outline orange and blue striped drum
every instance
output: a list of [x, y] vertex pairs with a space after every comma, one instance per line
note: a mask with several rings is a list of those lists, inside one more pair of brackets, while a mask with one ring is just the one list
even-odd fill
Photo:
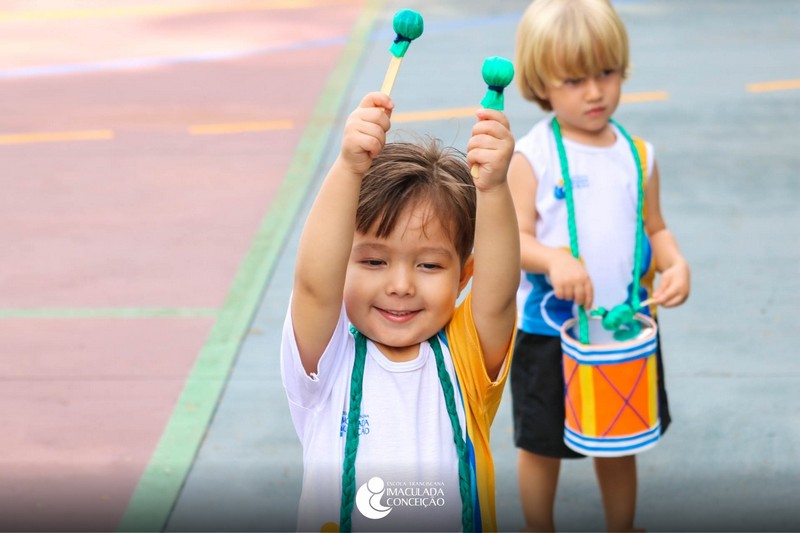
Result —
[[582, 344], [578, 339], [578, 319], [567, 320], [561, 331], [566, 411], [564, 441], [568, 447], [584, 455], [596, 457], [614, 457], [635, 454], [653, 447], [659, 441], [661, 430], [658, 410], [657, 339], [657, 325], [651, 318], [638, 313], [635, 318], [642, 326], [640, 334], [631, 340], [617, 341], [612, 332], [604, 330], [600, 320], [588, 319], [590, 344]]

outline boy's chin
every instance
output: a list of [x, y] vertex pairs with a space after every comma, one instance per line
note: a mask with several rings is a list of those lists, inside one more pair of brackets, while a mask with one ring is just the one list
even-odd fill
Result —
[[413, 332], [393, 331], [377, 331], [367, 328], [361, 330], [371, 341], [393, 348], [400, 349], [415, 346], [429, 339], [437, 333], [440, 329], [426, 328], [423, 330]]
[[398, 361], [412, 360], [418, 356], [419, 352], [419, 346], [437, 333], [433, 330], [429, 335], [425, 332], [418, 335], [409, 336], [385, 334], [377, 332], [373, 336], [366, 332], [362, 332], [365, 336], [371, 340], [387, 358]]

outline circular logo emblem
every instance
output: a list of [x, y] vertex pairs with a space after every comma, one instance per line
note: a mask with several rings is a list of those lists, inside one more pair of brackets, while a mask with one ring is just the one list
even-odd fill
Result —
[[392, 508], [383, 505], [380, 501], [384, 494], [385, 490], [385, 483], [381, 478], [376, 476], [371, 478], [368, 482], [362, 485], [357, 492], [355, 502], [358, 509], [362, 515], [370, 519], [379, 519], [388, 515]]

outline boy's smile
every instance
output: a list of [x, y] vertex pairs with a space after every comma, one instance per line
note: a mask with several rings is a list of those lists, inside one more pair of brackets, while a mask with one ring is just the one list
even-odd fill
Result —
[[409, 321], [413, 318], [420, 312], [419, 310], [411, 311], [395, 311], [384, 309], [377, 308], [378, 311], [384, 315], [387, 320], [397, 323], [404, 323]]
[[387, 238], [379, 238], [372, 232], [355, 234], [344, 289], [344, 300], [348, 316], [354, 326], [377, 345], [383, 354], [393, 361], [413, 360], [418, 354], [418, 346], [445, 326], [451, 317], [461, 288], [461, 265], [457, 251], [435, 214], [431, 214], [427, 206], [416, 206], [405, 210], [398, 220], [394, 230]]

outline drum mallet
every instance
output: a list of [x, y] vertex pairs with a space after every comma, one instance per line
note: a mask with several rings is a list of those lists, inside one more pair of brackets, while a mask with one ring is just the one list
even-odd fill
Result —
[[396, 36], [390, 50], [392, 57], [390, 64], [387, 70], [381, 90], [382, 94], [390, 95], [393, 86], [396, 78], [403, 58], [411, 42], [419, 37], [423, 32], [423, 21], [422, 17], [418, 12], [408, 9], [397, 11], [393, 19], [393, 28], [396, 33]]
[[[503, 90], [512, 82], [514, 75], [514, 70], [513, 63], [509, 60], [505, 58], [497, 56], [493, 56], [485, 59], [482, 66], [482, 76], [484, 81], [488, 87], [487, 91], [481, 102], [483, 108], [496, 110], [500, 111], [504, 111], [504, 101]], [[473, 165], [471, 169], [471, 173], [474, 178], [478, 178], [478, 165]]]

